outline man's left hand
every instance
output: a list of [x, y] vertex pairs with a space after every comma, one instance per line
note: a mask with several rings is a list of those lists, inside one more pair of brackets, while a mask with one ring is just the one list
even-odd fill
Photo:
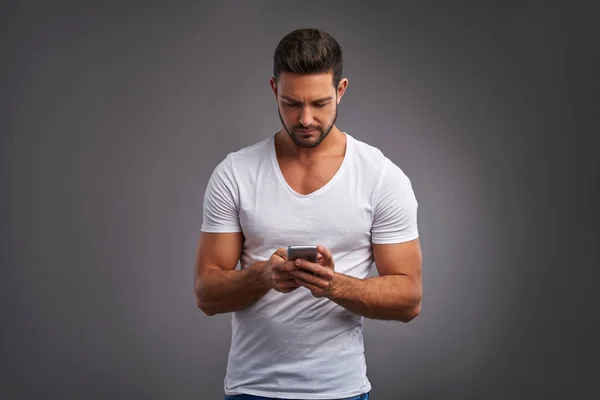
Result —
[[303, 259], [299, 259], [295, 261], [296, 268], [288, 273], [294, 276], [298, 284], [310, 290], [314, 297], [320, 298], [323, 297], [330, 297], [334, 289], [336, 281], [335, 266], [332, 254], [325, 246], [319, 244], [318, 248], [319, 256], [317, 262], [313, 263]]

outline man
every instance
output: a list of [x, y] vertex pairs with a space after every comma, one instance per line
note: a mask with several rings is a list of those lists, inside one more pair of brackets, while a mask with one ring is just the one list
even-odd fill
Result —
[[[339, 130], [335, 124], [338, 107], [349, 81], [342, 78], [342, 52], [336, 40], [327, 33], [312, 28], [292, 31], [279, 42], [274, 55], [274, 75], [270, 82], [277, 104], [282, 126], [280, 131], [251, 146], [229, 154], [212, 172], [204, 197], [203, 219], [195, 272], [195, 290], [198, 306], [205, 314], [232, 313], [232, 339], [224, 385], [226, 399], [368, 399], [371, 385], [367, 377], [362, 332], [363, 318], [409, 321], [419, 314], [422, 294], [421, 271], [421, 252], [417, 227], [417, 202], [409, 180], [402, 170], [375, 148]], [[320, 245], [317, 263], [287, 261], [287, 245]], [[374, 261], [379, 276], [369, 277], [370, 268]]]

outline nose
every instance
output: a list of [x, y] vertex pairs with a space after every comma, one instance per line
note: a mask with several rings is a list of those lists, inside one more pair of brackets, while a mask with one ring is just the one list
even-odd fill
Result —
[[311, 125], [313, 121], [313, 118], [310, 112], [310, 111], [309, 107], [303, 107], [301, 113], [299, 122], [305, 127], [307, 127]]

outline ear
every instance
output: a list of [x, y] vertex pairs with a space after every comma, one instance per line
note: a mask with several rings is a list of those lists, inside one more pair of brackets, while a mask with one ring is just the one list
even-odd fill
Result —
[[348, 79], [344, 78], [342, 78], [337, 88], [337, 103], [339, 104], [341, 100], [341, 98], [344, 94], [347, 88], [348, 84]]
[[271, 79], [270, 77], [270, 85], [275, 96], [276, 98], [277, 96], [277, 84], [276, 80], [272, 77]]

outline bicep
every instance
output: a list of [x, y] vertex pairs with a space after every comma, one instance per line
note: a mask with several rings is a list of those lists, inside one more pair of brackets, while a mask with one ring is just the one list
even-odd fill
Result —
[[204, 195], [203, 212], [203, 221], [197, 249], [195, 276], [198, 277], [204, 271], [208, 269], [218, 269], [231, 270], [235, 269], [241, 254], [243, 239], [243, 233], [239, 221], [238, 211], [239, 203], [237, 187], [233, 172], [232, 158], [229, 156], [217, 165], [210, 178]]
[[203, 220], [201, 228], [202, 232], [220, 233], [241, 232], [238, 213], [239, 207], [239, 199], [237, 185], [234, 176], [231, 158], [227, 157], [214, 170], [210, 178], [204, 195], [203, 208]]
[[417, 218], [418, 203], [410, 180], [399, 167], [388, 160], [383, 169], [381, 179], [373, 197], [373, 224], [371, 228], [371, 241], [375, 244], [390, 244], [403, 243], [419, 238]]
[[410, 180], [399, 167], [388, 160], [384, 167], [379, 187], [376, 193], [374, 205], [374, 219], [371, 239], [375, 262], [379, 275], [401, 275], [408, 276], [414, 282], [420, 284], [422, 258], [417, 219], [418, 203]]
[[402, 275], [407, 276], [416, 282], [420, 282], [422, 273], [422, 253], [419, 238], [404, 242], [389, 244], [372, 244], [375, 265], [380, 276], [391, 275]]
[[214, 233], [201, 232], [197, 248], [195, 275], [197, 279], [206, 269], [213, 269], [234, 270], [239, 260], [241, 253], [243, 241], [243, 234], [240, 232]]

